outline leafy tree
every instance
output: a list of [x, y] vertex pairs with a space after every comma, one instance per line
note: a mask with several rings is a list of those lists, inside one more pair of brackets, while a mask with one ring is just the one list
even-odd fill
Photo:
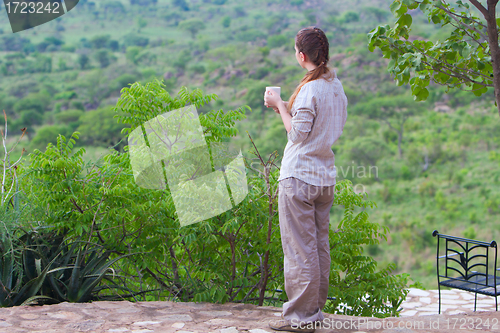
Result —
[[198, 32], [201, 30], [205, 29], [205, 25], [203, 21], [200, 19], [196, 18], [192, 18], [180, 22], [178, 27], [180, 28], [178, 29], [184, 30], [190, 33], [191, 33], [192, 38], [195, 39]]
[[108, 67], [111, 61], [111, 58], [108, 51], [105, 49], [101, 49], [96, 52], [95, 55], [96, 60], [99, 62], [101, 68], [105, 68]]
[[148, 45], [149, 43], [149, 38], [143, 37], [136, 34], [131, 33], [124, 36], [124, 45], [127, 46], [137, 46], [144, 47]]
[[387, 18], [390, 14], [391, 13], [387, 11], [377, 7], [372, 7], [368, 6], [370, 7], [364, 7], [363, 10], [364, 11], [368, 14], [373, 15], [377, 20], [377, 21], [381, 22], [387, 19]]
[[224, 28], [229, 28], [231, 24], [231, 17], [227, 15], [222, 18], [221, 23]]
[[357, 22], [358, 22], [360, 18], [358, 13], [353, 11], [345, 11], [347, 12], [343, 13], [341, 20], [346, 23]]
[[105, 12], [110, 12], [116, 14], [121, 13], [125, 13], [126, 11], [125, 7], [121, 1], [113, 0], [106, 0], [108, 1], [103, 1], [102, 6], [101, 8], [104, 9]]
[[81, 123], [79, 119], [84, 113], [84, 111], [80, 110], [73, 109], [71, 110], [66, 110], [61, 112], [54, 115], [54, 119], [56, 120], [58, 124], [63, 124], [67, 125], [71, 128], [71, 132], [77, 129], [80, 124]]
[[108, 48], [115, 52], [118, 51], [119, 47], [119, 42], [115, 40], [110, 40], [108, 44]]
[[9, 34], [5, 36], [3, 36], [0, 40], [0, 51], [22, 51], [25, 45], [29, 44], [32, 42], [27, 38], [21, 37], [17, 34]]
[[109, 78], [104, 74], [103, 70], [99, 68], [92, 71], [86, 74], [85, 76], [74, 83], [74, 89], [77, 93], [79, 97], [83, 102], [86, 110], [96, 109], [104, 98], [108, 97], [113, 90], [113, 87], [110, 87], [109, 82]]
[[42, 149], [48, 145], [49, 143], [54, 144], [56, 143], [59, 134], [67, 136], [71, 133], [71, 129], [66, 125], [49, 125], [39, 128], [36, 134], [31, 141], [30, 148], [35, 149]]
[[26, 96], [14, 104], [14, 110], [17, 112], [21, 112], [24, 110], [35, 110], [39, 113], [44, 113], [46, 109], [50, 103], [50, 98], [48, 95], [41, 93], [31, 93]]
[[107, 48], [109, 43], [111, 39], [111, 37], [108, 33], [107, 35], [99, 35], [92, 37], [89, 41], [90, 44], [92, 48], [96, 49]]
[[417, 104], [409, 97], [400, 95], [398, 96], [383, 97], [371, 99], [366, 102], [358, 103], [352, 108], [353, 114], [363, 115], [373, 119], [380, 120], [389, 126], [390, 130], [394, 131], [397, 135], [398, 141], [398, 147], [399, 157], [402, 158], [403, 152], [402, 145], [404, 130], [404, 125], [409, 118], [424, 109], [421, 105]]
[[[390, 59], [388, 70], [395, 78], [398, 85], [410, 84], [412, 93], [416, 100], [424, 100], [428, 98], [429, 94], [427, 87], [431, 81], [452, 88], [458, 88], [470, 91], [479, 96], [487, 92], [489, 87], [494, 87], [496, 104], [500, 114], [500, 47], [498, 41], [499, 30], [496, 15], [496, 7], [499, 0], [488, 0], [486, 7], [477, 0], [464, 1], [460, 0], [452, 1], [440, 0], [436, 1], [426, 0], [419, 1], [411, 0], [395, 0], [390, 7], [397, 20], [393, 27], [386, 25], [377, 27], [369, 33], [369, 47], [371, 51], [378, 47], [382, 52], [384, 57]], [[452, 31], [443, 41], [408, 40], [413, 21], [412, 17], [407, 11], [419, 8], [433, 23], [442, 27], [449, 26]], [[479, 11], [481, 17], [476, 16], [473, 8]]]
[[317, 22], [316, 11], [315, 11], [311, 9], [308, 9], [303, 12], [304, 18], [305, 20], [300, 24], [304, 25], [315, 25]]
[[236, 6], [234, 9], [236, 17], [245, 17], [247, 14], [245, 7], [240, 5], [241, 6]]
[[268, 46], [271, 48], [276, 48], [284, 45], [288, 43], [288, 39], [286, 36], [282, 35], [274, 35], [268, 37]]
[[173, 5], [177, 7], [178, 7], [184, 11], [189, 11], [189, 7], [186, 1], [187, 0], [172, 0]]
[[[385, 156], [387, 156], [389, 151], [389, 147], [382, 141], [372, 137], [356, 137], [355, 139], [350, 141], [342, 148], [347, 154], [350, 160], [357, 162], [357, 164], [365, 167], [368, 173], [370, 167], [377, 167], [377, 162]], [[375, 174], [375, 178], [378, 182], [378, 174]]]
[[83, 143], [95, 146], [103, 146], [107, 147], [116, 145], [123, 137], [121, 131], [124, 126], [118, 123], [114, 117], [115, 111], [109, 106], [85, 112], [79, 119], [80, 124], [76, 131], [83, 133], [81, 138]]
[[[267, 19], [264, 24], [264, 28], [267, 30], [270, 35], [273, 35], [279, 33], [284, 29], [286, 29], [289, 25], [289, 21], [287, 13], [280, 13], [280, 15], [274, 15]], [[314, 16], [314, 23], [316, 19]], [[310, 12], [305, 12], [308, 13]]]
[[35, 125], [39, 125], [42, 123], [43, 119], [42, 114], [36, 110], [30, 109], [31, 110], [26, 110], [20, 113], [20, 114], [19, 118], [15, 120], [14, 126], [16, 126], [20, 128], [27, 128], [26, 133], [30, 141], [32, 140], [34, 131], [33, 126]]
[[90, 59], [89, 58], [86, 54], [80, 54], [77, 61], [79, 65], [81, 70], [84, 70], [89, 64]]
[[144, 28], [147, 26], [148, 22], [145, 18], [141, 17], [138, 17], [137, 21], [138, 31], [138, 32], [142, 31], [140, 30]]
[[137, 64], [139, 56], [142, 50], [142, 47], [135, 46], [131, 46], [126, 48], [126, 59], [131, 62], [135, 64]]

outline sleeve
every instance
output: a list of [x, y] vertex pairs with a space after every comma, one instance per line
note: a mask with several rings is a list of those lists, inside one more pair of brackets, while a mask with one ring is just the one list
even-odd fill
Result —
[[299, 143], [305, 140], [308, 136], [314, 122], [316, 116], [317, 106], [317, 99], [314, 95], [310, 85], [306, 84], [301, 89], [294, 102], [293, 108], [297, 111], [291, 120], [291, 129], [287, 136], [289, 141], [293, 143]]

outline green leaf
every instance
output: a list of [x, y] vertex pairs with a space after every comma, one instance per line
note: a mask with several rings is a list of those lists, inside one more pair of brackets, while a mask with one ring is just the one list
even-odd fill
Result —
[[429, 92], [427, 88], [422, 88], [416, 96], [418, 101], [423, 101], [427, 99], [429, 95]]
[[395, 0], [390, 6], [391, 13], [392, 12], [395, 16], [396, 11], [400, 9], [402, 4], [399, 0]]
[[427, 0], [425, 0], [421, 2], [419, 6], [421, 11], [424, 12], [426, 11], [429, 6], [429, 4]]
[[404, 14], [401, 18], [401, 20], [402, 24], [407, 25], [405, 26], [410, 27], [412, 24], [412, 16], [409, 14]]
[[439, 15], [433, 15], [431, 18], [432, 22], [435, 24], [437, 24], [441, 22], [441, 16]]
[[474, 83], [472, 87], [472, 92], [477, 96], [481, 96], [483, 93], [483, 86], [479, 84], [475, 83]]

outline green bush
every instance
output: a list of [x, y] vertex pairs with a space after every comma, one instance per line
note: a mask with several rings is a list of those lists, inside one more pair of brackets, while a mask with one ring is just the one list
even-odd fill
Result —
[[[109, 260], [116, 260], [123, 255], [137, 253], [117, 262], [113, 268], [132, 290], [157, 290], [140, 298], [151, 299], [156, 295], [161, 299], [204, 302], [251, 302], [263, 305], [280, 305], [286, 300], [273, 292], [283, 286], [283, 263], [281, 243], [278, 228], [277, 191], [279, 170], [274, 163], [276, 155], [262, 156], [255, 146], [254, 151], [260, 162], [256, 164], [245, 158], [249, 193], [246, 198], [232, 209], [213, 218], [181, 228], [169, 188], [162, 190], [145, 189], [136, 184], [127, 145], [122, 154], [114, 150], [92, 165], [86, 165], [82, 157], [85, 152], [83, 148], [73, 151], [78, 132], [68, 139], [59, 135], [56, 146], [49, 144], [44, 151], [36, 150], [31, 156], [23, 191], [31, 202], [50, 209], [44, 210], [43, 224], [64, 232], [69, 242], [88, 239], [110, 253]], [[344, 208], [344, 217], [330, 232], [332, 263], [329, 295], [336, 298], [327, 304], [326, 311], [345, 314], [384, 317], [397, 314], [399, 306], [407, 293], [408, 274], [390, 275], [396, 265], [391, 264], [378, 270], [376, 261], [362, 254], [364, 247], [377, 245], [380, 239], [385, 239], [388, 229], [370, 221], [367, 209], [375, 204], [355, 192], [350, 181], [338, 181], [334, 205]], [[119, 121], [129, 126], [121, 130], [125, 135], [161, 114], [190, 104], [200, 107], [217, 98], [216, 95], [203, 95], [200, 90], [189, 91], [183, 86], [176, 97], [170, 96], [161, 81], [156, 80], [143, 85], [137, 82], [125, 88], [114, 110]], [[245, 117], [244, 108], [225, 112], [221, 110], [212, 110], [199, 115], [207, 143], [224, 142], [238, 133], [234, 124]]]
[[66, 125], [45, 125], [38, 130], [33, 138], [30, 148], [35, 149], [42, 149], [47, 146], [48, 143], [55, 144], [58, 136], [60, 134], [68, 136], [71, 132], [71, 128]]
[[271, 48], [276, 48], [284, 45], [288, 42], [288, 38], [286, 36], [282, 35], [271, 35], [273, 36], [269, 36], [267, 40], [268, 46]]
[[475, 239], [477, 234], [476, 233], [475, 228], [473, 226], [469, 226], [468, 228], [464, 230], [463, 234], [465, 238], [471, 239]]
[[408, 166], [404, 165], [401, 168], [401, 176], [404, 180], [408, 180], [412, 179], [412, 174]]

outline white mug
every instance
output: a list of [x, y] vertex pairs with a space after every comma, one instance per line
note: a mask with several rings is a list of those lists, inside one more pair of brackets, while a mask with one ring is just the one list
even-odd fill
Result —
[[[274, 86], [276, 87], [266, 87], [266, 94], [267, 92], [267, 91], [272, 90], [279, 95], [280, 95], [281, 91], [281, 87]], [[268, 106], [271, 107], [273, 106]]]
[[281, 92], [281, 87], [266, 87], [266, 93], [268, 90], [272, 90], [275, 91], [279, 96]]

